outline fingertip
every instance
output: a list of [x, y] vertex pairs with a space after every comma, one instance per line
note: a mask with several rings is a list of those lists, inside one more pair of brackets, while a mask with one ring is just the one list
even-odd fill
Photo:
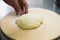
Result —
[[28, 13], [28, 6], [26, 4], [25, 9], [25, 13]]
[[27, 12], [29, 11], [25, 11], [25, 14], [29, 13]]
[[28, 13], [28, 6], [25, 6], [25, 13]]
[[18, 11], [17, 13], [16, 11], [16, 15], [19, 15]]
[[17, 12], [16, 13], [17, 17], [19, 14], [20, 16], [23, 15], [23, 12], [19, 11]]
[[23, 12], [19, 12], [20, 17], [22, 14], [23, 16]]

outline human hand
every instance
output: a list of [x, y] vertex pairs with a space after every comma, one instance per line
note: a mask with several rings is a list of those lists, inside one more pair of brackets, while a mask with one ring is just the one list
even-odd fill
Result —
[[27, 0], [4, 0], [5, 3], [6, 1], [6, 3], [14, 8], [16, 12], [16, 15], [21, 15], [27, 13], [28, 13], [28, 5], [26, 1]]

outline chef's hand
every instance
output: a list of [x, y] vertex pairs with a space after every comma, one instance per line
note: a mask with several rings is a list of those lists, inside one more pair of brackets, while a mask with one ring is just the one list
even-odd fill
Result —
[[4, 0], [4, 2], [5, 2], [14, 8], [16, 12], [16, 15], [21, 15], [25, 13], [28, 13], [28, 5], [26, 1], [27, 0]]

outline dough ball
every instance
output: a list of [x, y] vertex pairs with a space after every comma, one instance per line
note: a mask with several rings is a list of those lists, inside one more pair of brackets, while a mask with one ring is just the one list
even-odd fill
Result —
[[25, 29], [33, 29], [38, 27], [42, 24], [43, 20], [42, 21], [43, 17], [42, 18], [39, 14], [29, 13], [30, 14], [25, 14], [19, 17], [20, 18], [16, 20], [16, 23], [20, 28]]

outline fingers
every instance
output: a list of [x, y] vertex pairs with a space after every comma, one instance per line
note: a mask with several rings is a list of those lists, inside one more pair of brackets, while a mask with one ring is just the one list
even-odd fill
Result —
[[28, 13], [28, 5], [26, 1], [27, 0], [2, 0], [14, 8], [16, 12], [16, 15], [22, 15], [24, 13]]
[[23, 13], [24, 14], [28, 13], [28, 5], [26, 1], [27, 0], [18, 0], [18, 1]]
[[24, 10], [25, 13], [28, 13], [28, 5], [26, 0], [23, 0]]
[[9, 5], [13, 7], [15, 9], [16, 13], [16, 15], [22, 15], [22, 11], [19, 5], [18, 0], [2, 0], [5, 2]]
[[24, 6], [25, 10], [25, 13], [28, 13], [28, 6], [27, 2]]
[[16, 11], [16, 15], [22, 15], [23, 14], [22, 11], [18, 11], [17, 13]]

